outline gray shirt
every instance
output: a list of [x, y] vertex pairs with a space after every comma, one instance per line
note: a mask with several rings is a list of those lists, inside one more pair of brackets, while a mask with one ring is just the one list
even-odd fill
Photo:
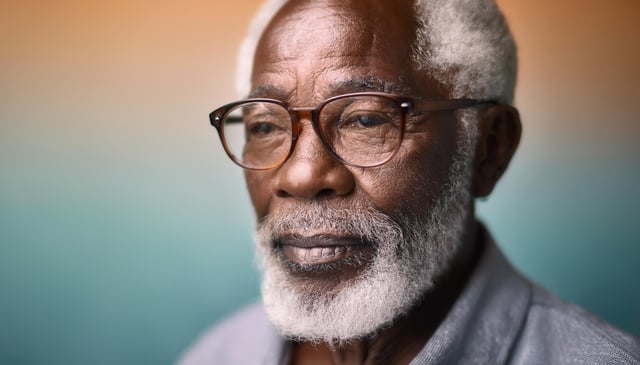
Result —
[[[573, 305], [564, 302], [526, 279], [513, 269], [488, 236], [485, 251], [464, 290], [434, 334], [409, 365], [467, 364], [640, 364], [640, 341]], [[255, 365], [273, 365], [288, 363], [289, 344], [270, 324], [260, 304], [253, 304], [202, 335], [195, 345], [187, 351], [178, 365], [232, 364]]]

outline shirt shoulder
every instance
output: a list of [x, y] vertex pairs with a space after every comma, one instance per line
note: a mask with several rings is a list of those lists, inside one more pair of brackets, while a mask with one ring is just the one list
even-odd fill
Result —
[[579, 307], [563, 301], [542, 288], [533, 285], [530, 307], [526, 319], [513, 352], [511, 364], [632, 364], [636, 365], [640, 364], [640, 340], [633, 336], [588, 313]]
[[216, 325], [205, 331], [183, 355], [177, 363], [178, 365], [241, 364], [258, 364], [277, 363], [285, 343], [273, 328], [268, 320], [261, 304], [256, 303], [237, 312]]

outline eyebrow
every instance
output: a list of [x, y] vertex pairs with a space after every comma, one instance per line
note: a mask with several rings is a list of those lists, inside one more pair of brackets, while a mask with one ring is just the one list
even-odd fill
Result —
[[368, 77], [354, 78], [332, 85], [331, 92], [335, 94], [341, 93], [365, 91], [370, 91], [392, 93], [404, 95], [412, 95], [411, 88], [374, 76], [370, 76]]
[[[331, 85], [328, 90], [326, 97], [328, 97], [355, 92], [363, 92], [370, 91], [392, 93], [408, 96], [413, 94], [411, 88], [386, 80], [373, 76], [367, 77], [359, 77], [337, 82]], [[248, 95], [247, 98], [256, 98], [265, 97], [286, 100], [290, 97], [291, 93], [287, 92], [283, 89], [274, 85], [266, 84], [255, 87]]]
[[282, 89], [273, 85], [265, 84], [267, 85], [261, 85], [255, 88], [248, 94], [247, 98], [260, 98], [265, 97], [279, 99], [283, 100], [287, 97], [287, 93]]

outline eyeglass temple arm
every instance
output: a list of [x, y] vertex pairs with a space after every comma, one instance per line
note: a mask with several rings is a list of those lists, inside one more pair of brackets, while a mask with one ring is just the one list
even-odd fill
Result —
[[492, 105], [499, 104], [499, 102], [492, 100], [461, 99], [451, 99], [447, 100], [427, 100], [420, 102], [416, 102], [421, 106], [417, 109], [424, 111], [445, 111], [466, 108], [484, 104], [488, 104]]

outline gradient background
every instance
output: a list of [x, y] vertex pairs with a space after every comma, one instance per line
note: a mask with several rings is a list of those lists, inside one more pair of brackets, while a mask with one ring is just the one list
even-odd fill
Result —
[[[239, 170], [226, 159], [206, 116], [215, 106], [235, 99], [232, 80], [236, 50], [259, 1], [59, 1], [1, 0], [0, 9], [0, 364], [169, 364], [206, 326], [258, 296], [258, 275], [253, 267], [251, 237], [253, 216]], [[516, 267], [561, 297], [577, 303], [633, 333], [640, 334], [639, 195], [639, 148], [640, 51], [637, 1], [540, 1], [500, 0], [519, 45], [520, 71], [517, 100], [524, 124], [523, 142], [515, 160], [494, 194], [478, 210]]]

